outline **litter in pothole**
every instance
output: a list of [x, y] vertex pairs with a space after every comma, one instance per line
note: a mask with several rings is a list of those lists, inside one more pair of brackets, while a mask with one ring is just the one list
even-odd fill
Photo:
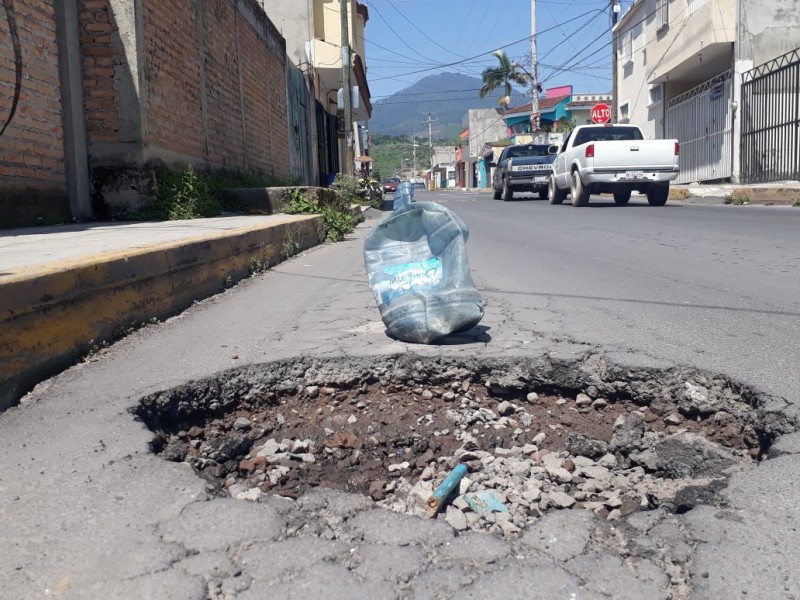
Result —
[[146, 397], [135, 411], [156, 434], [152, 448], [167, 460], [188, 463], [217, 494], [255, 502], [270, 493], [296, 498], [311, 486], [322, 486], [367, 495], [384, 508], [421, 516], [428, 514], [427, 500], [459, 463], [468, 471], [448, 497], [440, 513], [455, 529], [493, 530], [514, 534], [549, 510], [584, 509], [613, 521], [636, 511], [660, 508], [683, 513], [697, 504], [715, 502], [730, 470], [750, 466], [762, 456], [773, 433], [759, 424], [756, 395], [728, 380], [693, 371], [616, 370], [608, 365], [575, 364], [570, 368], [547, 361], [486, 364], [474, 361], [388, 357], [364, 362], [308, 359], [225, 373], [221, 377]]

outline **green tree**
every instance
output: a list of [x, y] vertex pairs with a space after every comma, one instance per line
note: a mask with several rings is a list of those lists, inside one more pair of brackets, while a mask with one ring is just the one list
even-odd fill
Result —
[[497, 102], [506, 108], [510, 102], [510, 97], [512, 90], [512, 82], [525, 87], [529, 82], [529, 78], [524, 72], [513, 64], [506, 54], [504, 50], [497, 50], [491, 53], [497, 58], [499, 63], [497, 67], [490, 67], [485, 69], [482, 73], [483, 87], [479, 90], [479, 95], [482, 99], [499, 87], [503, 86], [504, 94]]

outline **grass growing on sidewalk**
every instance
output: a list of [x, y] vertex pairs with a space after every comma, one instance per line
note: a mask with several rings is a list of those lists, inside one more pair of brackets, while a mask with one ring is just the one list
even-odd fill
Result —
[[740, 205], [744, 205], [750, 203], [750, 196], [746, 192], [739, 190], [733, 190], [732, 192], [724, 197], [724, 204]]
[[196, 171], [190, 164], [184, 170], [178, 171], [165, 167], [159, 167], [156, 172], [157, 192], [155, 201], [131, 215], [134, 220], [181, 220], [217, 216], [224, 213], [243, 213], [245, 207], [227, 202], [222, 197], [221, 190], [226, 188], [251, 187], [268, 187], [277, 183], [266, 178], [254, 174], [206, 173]]
[[333, 204], [327, 205], [320, 204], [304, 195], [297, 190], [292, 190], [290, 202], [284, 206], [283, 211], [289, 214], [321, 214], [323, 219], [323, 235], [326, 240], [335, 242], [343, 240], [347, 234], [353, 231], [356, 221], [349, 211], [350, 202], [340, 194], [336, 195], [337, 200]]

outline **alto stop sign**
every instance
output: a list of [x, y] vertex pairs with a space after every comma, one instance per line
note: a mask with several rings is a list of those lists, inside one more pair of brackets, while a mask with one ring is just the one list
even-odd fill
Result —
[[611, 120], [611, 112], [610, 108], [607, 104], [603, 103], [598, 103], [592, 107], [591, 112], [591, 119], [593, 123], [600, 124], [606, 123]]

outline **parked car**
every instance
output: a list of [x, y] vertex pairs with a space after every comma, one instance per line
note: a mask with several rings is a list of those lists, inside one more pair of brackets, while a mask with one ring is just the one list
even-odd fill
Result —
[[421, 179], [419, 179], [414, 182], [414, 188], [421, 189], [425, 189], [426, 187], [425, 181]]
[[586, 206], [592, 193], [612, 193], [617, 204], [627, 204], [633, 190], [647, 195], [648, 203], [653, 206], [663, 206], [667, 201], [670, 182], [678, 176], [680, 147], [678, 140], [645, 140], [640, 127], [632, 125], [603, 124], [579, 126], [570, 133], [563, 143], [553, 165], [549, 183], [549, 200], [551, 204], [561, 204], [569, 193], [573, 206]]
[[538, 192], [540, 199], [546, 198], [551, 167], [557, 148], [546, 144], [519, 144], [504, 148], [496, 163], [489, 163], [494, 169], [492, 186], [494, 199], [507, 201], [512, 199], [515, 192]]
[[394, 193], [397, 189], [398, 185], [401, 183], [401, 179], [398, 177], [389, 177], [384, 180], [381, 185], [381, 188], [384, 193]]

